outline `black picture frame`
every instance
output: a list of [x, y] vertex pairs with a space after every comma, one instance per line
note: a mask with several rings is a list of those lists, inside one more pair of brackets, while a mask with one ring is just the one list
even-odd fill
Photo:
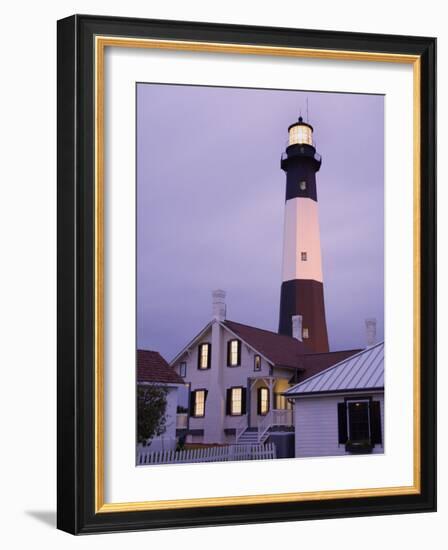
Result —
[[[57, 92], [58, 138], [58, 385], [57, 413], [58, 417], [57, 527], [72, 534], [217, 525], [223, 525], [435, 511], [436, 507], [436, 172], [436, 38], [263, 27], [78, 15], [58, 21], [58, 88]], [[421, 477], [419, 494], [396, 495], [319, 500], [152, 510], [118, 511], [97, 513], [95, 509], [95, 428], [94, 324], [95, 294], [94, 267], [95, 256], [94, 237], [95, 225], [94, 158], [94, 38], [98, 35], [285, 47], [384, 53], [419, 56], [421, 75], [420, 101], [421, 155], [420, 191], [421, 241], [420, 270], [421, 289], [420, 338], [421, 435], [420, 440]]]

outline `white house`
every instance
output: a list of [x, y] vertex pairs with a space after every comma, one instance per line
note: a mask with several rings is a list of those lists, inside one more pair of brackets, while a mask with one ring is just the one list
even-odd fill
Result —
[[[184, 382], [180, 377], [167, 362], [158, 352], [149, 350], [137, 350], [137, 383], [138, 387], [144, 387], [150, 385], [155, 385], [164, 387], [167, 391], [166, 399], [167, 401], [165, 415], [165, 430], [163, 434], [154, 438], [149, 445], [143, 448], [147, 451], [152, 451], [171, 450], [176, 448], [177, 442], [176, 430], [178, 419], [177, 411], [178, 403], [178, 392], [184, 386]], [[139, 444], [138, 450], [143, 447]]]
[[238, 323], [226, 319], [225, 291], [219, 290], [213, 292], [213, 318], [171, 362], [176, 372], [189, 386], [189, 418], [187, 432], [187, 443], [220, 444], [236, 443], [241, 444], [266, 442], [268, 438], [276, 443], [279, 456], [294, 456], [293, 436], [294, 432], [292, 406], [283, 394], [288, 388], [309, 375], [354, 354], [357, 350], [310, 354], [307, 346], [301, 339], [302, 334], [299, 316], [293, 316], [293, 337]]
[[378, 343], [295, 385], [285, 392], [285, 397], [294, 402], [295, 445], [295, 457], [331, 456], [360, 453], [384, 453], [384, 343]]

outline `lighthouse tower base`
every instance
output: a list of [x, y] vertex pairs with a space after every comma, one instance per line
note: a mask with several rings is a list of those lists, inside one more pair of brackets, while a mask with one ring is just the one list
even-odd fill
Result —
[[283, 282], [281, 288], [280, 308], [279, 333], [292, 336], [292, 317], [296, 315], [302, 315], [302, 338], [304, 343], [306, 343], [311, 352], [320, 353], [329, 352], [328, 336], [325, 315], [323, 285], [320, 281], [301, 279], [296, 279]]

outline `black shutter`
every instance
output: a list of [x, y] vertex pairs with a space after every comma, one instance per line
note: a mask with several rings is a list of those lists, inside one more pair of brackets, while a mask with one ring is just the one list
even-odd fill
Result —
[[246, 388], [242, 388], [242, 399], [241, 410], [241, 414], [244, 415], [246, 414]]
[[230, 360], [231, 344], [231, 340], [228, 340], [227, 343], [227, 366], [230, 366], [231, 364]]
[[345, 444], [348, 438], [347, 431], [347, 417], [346, 402], [342, 403], [338, 403], [338, 424], [339, 444]]
[[241, 364], [241, 342], [239, 339], [237, 342], [237, 363], [239, 367]]
[[371, 401], [370, 418], [370, 422], [371, 442], [373, 445], [378, 444], [382, 444], [381, 416], [380, 403], [379, 401]]
[[211, 344], [209, 343], [206, 345], [208, 346], [207, 363], [207, 368], [210, 368], [211, 366]]
[[194, 416], [194, 411], [196, 399], [196, 391], [191, 391], [190, 394], [190, 404], [189, 402], [190, 408], [190, 416]]
[[231, 406], [232, 392], [232, 388], [228, 388], [226, 391], [226, 415], [231, 415]]
[[257, 393], [257, 414], [260, 415], [261, 415], [261, 392], [262, 388], [258, 388]]
[[201, 352], [203, 343], [198, 346], [197, 352], [198, 356], [197, 357], [197, 368], [200, 369], [201, 367]]
[[269, 412], [271, 407], [270, 398], [270, 392], [267, 388], [266, 392], [267, 390], [267, 412]]

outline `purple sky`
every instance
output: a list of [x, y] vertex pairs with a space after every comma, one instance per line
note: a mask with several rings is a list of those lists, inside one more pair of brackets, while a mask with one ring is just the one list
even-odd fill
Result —
[[229, 319], [275, 331], [278, 327], [285, 189], [285, 174], [280, 168], [280, 156], [286, 145], [288, 127], [301, 113], [306, 120], [306, 97], [309, 101], [309, 121], [313, 125], [317, 150], [322, 156], [322, 165], [317, 177], [326, 313], [331, 350], [365, 346], [365, 317], [376, 317], [378, 339], [383, 339], [384, 269], [383, 165], [384, 161], [384, 96], [371, 95], [138, 84], [137, 89], [137, 343], [139, 348], [158, 350], [169, 361], [211, 318], [211, 290], [221, 287], [227, 291], [227, 315]]

